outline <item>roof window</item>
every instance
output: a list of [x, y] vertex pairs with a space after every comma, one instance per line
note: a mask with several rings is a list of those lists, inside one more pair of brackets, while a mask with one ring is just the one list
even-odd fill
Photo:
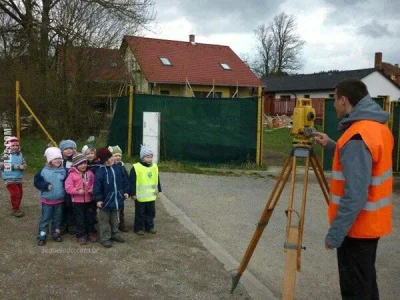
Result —
[[225, 70], [232, 70], [230, 66], [226, 63], [220, 63], [221, 67]]
[[159, 57], [159, 58], [161, 61], [163, 65], [168, 66], [172, 66], [172, 65], [168, 58], [164, 57]]

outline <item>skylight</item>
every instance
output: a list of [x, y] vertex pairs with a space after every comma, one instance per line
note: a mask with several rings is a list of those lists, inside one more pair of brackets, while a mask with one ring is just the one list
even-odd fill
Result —
[[159, 58], [161, 61], [163, 65], [168, 66], [172, 66], [172, 65], [168, 58], [164, 57], [159, 57]]
[[226, 63], [220, 63], [221, 67], [225, 70], [231, 70], [231, 67]]

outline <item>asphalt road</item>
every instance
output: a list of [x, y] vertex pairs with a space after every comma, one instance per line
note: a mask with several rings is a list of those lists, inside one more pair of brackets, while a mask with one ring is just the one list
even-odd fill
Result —
[[[263, 177], [247, 175], [232, 177], [169, 173], [161, 173], [161, 181], [163, 185], [163, 192], [166, 197], [185, 213], [188, 218], [231, 255], [236, 261], [240, 262], [252, 236], [259, 218], [275, 183], [274, 177], [268, 176]], [[302, 270], [297, 273], [296, 288], [296, 299], [340, 299], [336, 255], [336, 251], [324, 249], [324, 239], [328, 226], [326, 215], [326, 203], [318, 184], [311, 173], [311, 179], [307, 186], [308, 192], [303, 244], [306, 248], [302, 253]], [[289, 184], [287, 184], [268, 225], [264, 232], [247, 269], [268, 288], [276, 297], [281, 298], [285, 261], [283, 248], [286, 226], [286, 217], [284, 212], [287, 207], [288, 199]], [[394, 229], [390, 236], [382, 238], [379, 243], [376, 266], [381, 299], [398, 299], [399, 287], [397, 283], [400, 273], [400, 238], [399, 233], [400, 221], [400, 211], [398, 206], [399, 194], [394, 194]], [[295, 191], [295, 208], [299, 209], [303, 185], [299, 175]]]

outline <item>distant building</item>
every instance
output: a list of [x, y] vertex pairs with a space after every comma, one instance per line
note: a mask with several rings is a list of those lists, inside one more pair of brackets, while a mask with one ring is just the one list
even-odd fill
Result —
[[329, 98], [333, 98], [335, 87], [338, 82], [347, 78], [355, 78], [361, 80], [366, 84], [369, 92], [372, 97], [383, 96], [390, 96], [390, 101], [400, 99], [400, 86], [383, 72], [381, 69], [370, 68], [356, 70], [324, 72], [311, 74], [282, 76], [268, 76], [262, 78], [264, 87], [265, 111], [268, 114], [292, 114], [295, 103], [295, 97], [311, 98], [318, 117], [322, 117], [323, 103], [322, 99]]

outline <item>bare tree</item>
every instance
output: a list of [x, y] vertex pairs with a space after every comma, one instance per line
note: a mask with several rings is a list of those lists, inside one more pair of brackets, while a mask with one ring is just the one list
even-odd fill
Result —
[[288, 15], [283, 12], [278, 15], [267, 25], [261, 25], [255, 30], [255, 34], [258, 44], [257, 48], [258, 52], [256, 57], [252, 65], [252, 67], [256, 74], [261, 77], [272, 74], [281, 75], [289, 73], [293, 71], [298, 70], [302, 67], [301, 56], [303, 47], [305, 43], [296, 32], [297, 27], [295, 19], [292, 15]]
[[[5, 74], [9, 83], [7, 89], [13, 93], [13, 84], [17, 78], [23, 83], [25, 93], [29, 95], [30, 104], [37, 114], [50, 123], [50, 111], [57, 107], [62, 109], [64, 118], [71, 120], [76, 111], [89, 111], [90, 102], [87, 85], [71, 83], [57, 67], [57, 52], [59, 48], [78, 47], [96, 47], [117, 48], [124, 34], [134, 34], [143, 29], [155, 18], [154, 6], [155, 0], [0, 0], [0, 60], [13, 68], [13, 75]], [[81, 61], [88, 63], [89, 59], [83, 57]], [[10, 55], [14, 55], [15, 59], [11, 64]], [[82, 64], [77, 65], [81, 68], [87, 67]]]

